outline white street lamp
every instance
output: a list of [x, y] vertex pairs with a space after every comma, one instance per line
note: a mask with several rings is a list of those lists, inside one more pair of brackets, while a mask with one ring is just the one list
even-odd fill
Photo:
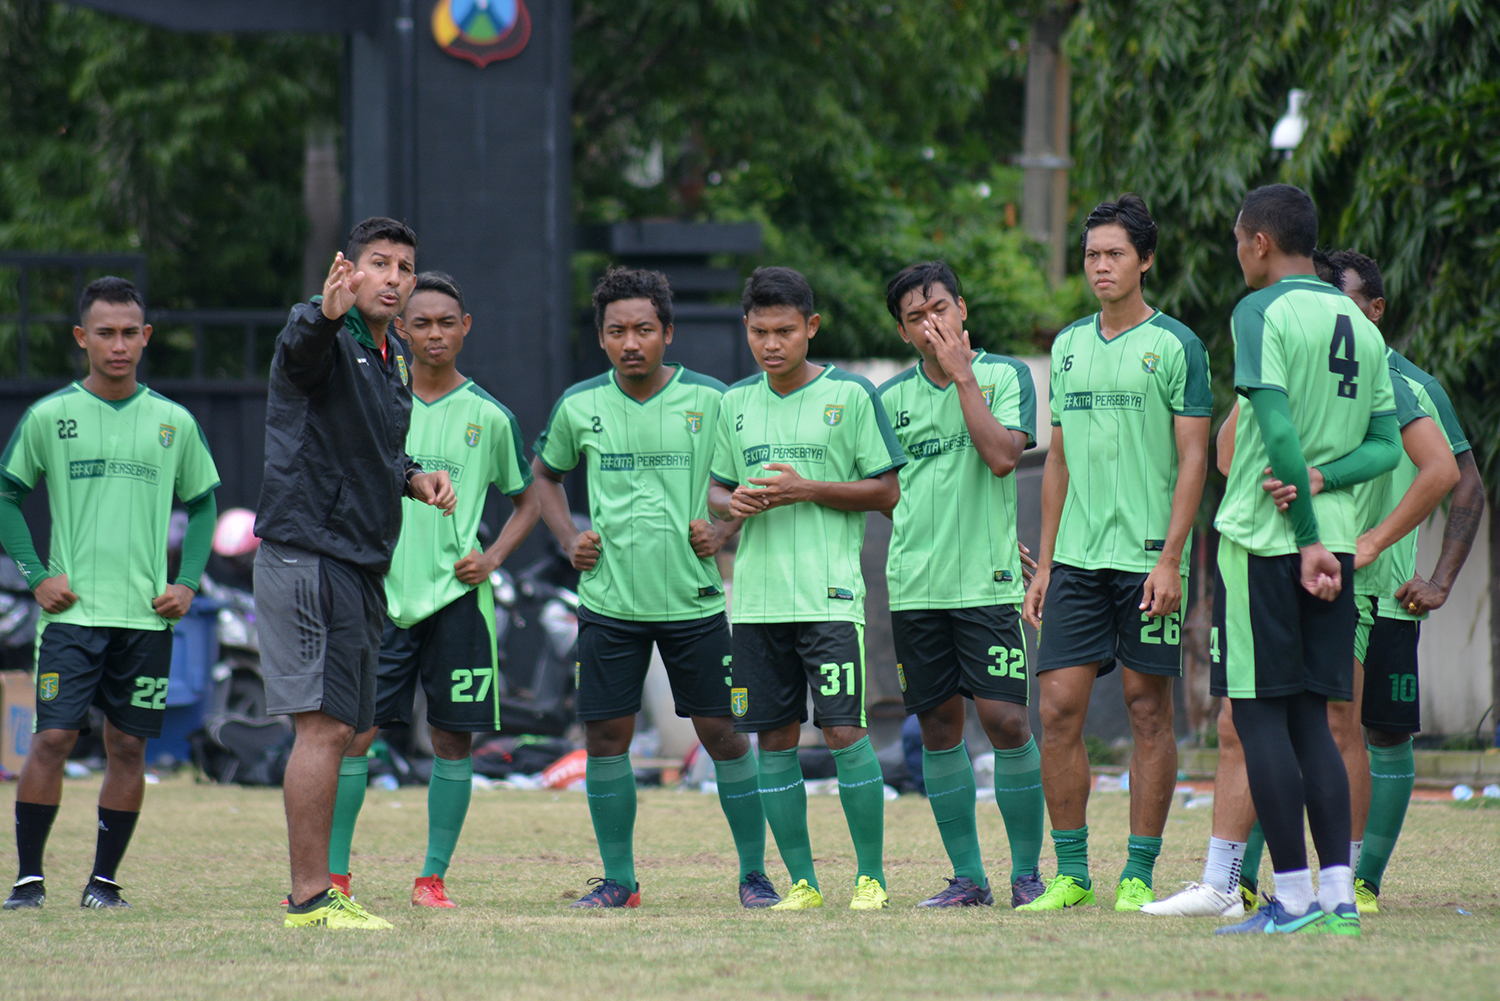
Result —
[[1306, 90], [1294, 89], [1289, 92], [1287, 112], [1275, 123], [1270, 139], [1272, 149], [1282, 151], [1285, 158], [1289, 159], [1305, 134], [1307, 122], [1302, 110], [1306, 97]]

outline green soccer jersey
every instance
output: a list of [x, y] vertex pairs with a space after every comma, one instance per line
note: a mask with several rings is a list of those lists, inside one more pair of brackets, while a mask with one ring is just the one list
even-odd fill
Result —
[[219, 486], [219, 477], [202, 431], [186, 408], [140, 385], [131, 397], [118, 401], [103, 400], [76, 382], [38, 401], [24, 415], [0, 458], [0, 474], [30, 491], [45, 477], [52, 523], [48, 563], [50, 573], [67, 575], [69, 588], [80, 600], [62, 613], [44, 615], [44, 620], [85, 626], [157, 630], [169, 628], [172, 623], [157, 614], [151, 604], [167, 587], [167, 537], [174, 493], [187, 504], [200, 499]]
[[[900, 471], [901, 498], [893, 513], [893, 530], [887, 565], [891, 610], [967, 608], [1019, 603], [1025, 595], [1016, 535], [1016, 481], [1014, 475], [995, 477], [970, 440], [956, 386], [937, 388], [919, 362], [883, 385], [878, 391], [886, 413], [909, 462]], [[1004, 427], [1026, 434], [1026, 448], [1035, 447], [1035, 391], [1027, 365], [1007, 356], [976, 352], [971, 366], [993, 417]]]
[[1053, 561], [1081, 568], [1150, 572], [1166, 543], [1179, 462], [1175, 432], [1175, 416], [1209, 417], [1213, 409], [1207, 354], [1201, 340], [1183, 324], [1157, 310], [1145, 321], [1107, 340], [1101, 334], [1099, 314], [1075, 322], [1058, 334], [1051, 350], [1050, 396], [1052, 425], [1061, 427], [1069, 480], [1053, 553]]
[[[713, 464], [713, 478], [731, 488], [777, 474], [762, 467], [783, 462], [807, 480], [848, 483], [903, 467], [907, 460], [873, 386], [863, 378], [828, 365], [808, 384], [783, 397], [772, 390], [764, 373], [742, 381], [729, 388], [720, 412]], [[864, 585], [860, 564], [866, 513], [835, 510], [813, 502], [781, 506], [746, 519], [735, 564], [733, 622], [755, 623], [842, 621], [864, 623]]]
[[555, 473], [567, 472], [585, 458], [592, 527], [601, 537], [599, 562], [581, 578], [579, 592], [588, 609], [616, 619], [650, 622], [684, 621], [716, 615], [724, 610], [723, 585], [714, 558], [699, 558], [691, 547], [689, 522], [708, 519], [707, 493], [714, 432], [725, 387], [718, 381], [675, 365], [666, 386], [642, 404], [620, 389], [613, 371], [572, 386], [555, 405], [546, 428], [535, 444], [536, 455]]
[[439, 509], [407, 497], [403, 502], [401, 531], [385, 583], [389, 616], [397, 625], [407, 629], [473, 589], [455, 576], [454, 565], [478, 546], [477, 533], [490, 483], [510, 497], [521, 493], [533, 482], [517, 423], [510, 411], [470, 380], [429, 405], [413, 393], [413, 409], [406, 444], [407, 453], [427, 471], [447, 470], [458, 500], [453, 514], [445, 518]]
[[[1356, 449], [1365, 437], [1371, 417], [1395, 413], [1395, 399], [1381, 334], [1344, 293], [1311, 275], [1293, 275], [1245, 297], [1235, 308], [1231, 323], [1236, 352], [1235, 381], [1236, 390], [1273, 389], [1286, 394], [1306, 464], [1316, 467], [1337, 459]], [[1272, 496], [1260, 487], [1270, 459], [1250, 402], [1242, 398], [1226, 491], [1216, 518], [1216, 528], [1255, 556], [1294, 555], [1298, 548], [1290, 517], [1277, 511]], [[1322, 544], [1333, 553], [1354, 553], [1361, 523], [1353, 489], [1326, 490], [1313, 498]]]
[[[1413, 420], [1428, 416], [1438, 423], [1455, 455], [1471, 450], [1447, 394], [1433, 377], [1390, 348], [1386, 356], [1395, 394], [1398, 421], [1403, 428]], [[1418, 532], [1414, 530], [1387, 549], [1371, 564], [1355, 572], [1355, 593], [1379, 597], [1378, 612], [1382, 617], [1410, 620], [1426, 618], [1426, 612], [1415, 616], [1394, 600], [1394, 593], [1415, 574]], [[1417, 477], [1418, 469], [1404, 450], [1395, 470], [1376, 479], [1355, 485], [1354, 490], [1361, 517], [1361, 528], [1366, 531], [1376, 526], [1394, 510]]]

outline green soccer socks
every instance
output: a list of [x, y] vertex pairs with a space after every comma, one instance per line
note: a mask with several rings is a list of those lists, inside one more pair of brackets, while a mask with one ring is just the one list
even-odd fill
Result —
[[472, 791], [472, 756], [456, 760], [435, 758], [429, 784], [428, 803], [428, 820], [429, 824], [427, 855], [421, 877], [445, 876], [469, 807]]
[[968, 878], [981, 888], [988, 885], [981, 854], [975, 817], [976, 783], [966, 744], [961, 742], [954, 747], [943, 751], [922, 750], [923, 775], [929, 802], [945, 848], [953, 865], [955, 878]]
[[765, 872], [766, 817], [761, 800], [758, 765], [753, 751], [748, 751], [742, 756], [733, 760], [713, 761], [720, 805], [724, 813], [734, 840], [739, 859], [741, 882], [751, 872]]
[[350, 871], [350, 858], [354, 829], [366, 795], [369, 761], [367, 756], [344, 756], [341, 761], [329, 845], [329, 872], [346, 876]]
[[1011, 853], [1010, 882], [1014, 882], [1023, 875], [1038, 873], [1044, 826], [1045, 802], [1041, 781], [1041, 762], [1039, 750], [1033, 736], [1020, 748], [994, 751], [994, 784], [997, 803], [1005, 825]]
[[1240, 877], [1241, 883], [1255, 893], [1258, 889], [1258, 877], [1266, 842], [1258, 819], [1254, 825], [1246, 843]]
[[867, 735], [853, 745], [832, 751], [837, 771], [840, 799], [856, 852], [858, 867], [857, 876], [868, 876], [885, 886], [886, 882], [883, 870], [883, 833], [884, 783], [880, 765]]
[[1141, 880], [1148, 889], [1153, 888], [1153, 876], [1154, 866], [1161, 849], [1162, 841], [1161, 837], [1146, 837], [1132, 834], [1128, 838], [1127, 846], [1128, 858], [1120, 878], [1121, 883], [1131, 878]]
[[1057, 858], [1059, 876], [1065, 875], [1071, 877], [1079, 887], [1087, 890], [1091, 888], [1091, 881], [1088, 868], [1088, 825], [1076, 830], [1053, 830], [1051, 834]]
[[1401, 831], [1414, 785], [1414, 755], [1412, 742], [1407, 740], [1395, 747], [1369, 747], [1371, 779], [1371, 803], [1356, 875], [1377, 892], [1385, 869]]
[[604, 878], [614, 881], [633, 893], [637, 885], [633, 856], [633, 831], [637, 809], [636, 782], [628, 753], [614, 756], [588, 756], [586, 768], [586, 789], [590, 813], [604, 868]]
[[763, 809], [783, 862], [786, 866], [793, 884], [804, 879], [814, 891], [819, 889], [813, 865], [807, 821], [806, 790], [796, 747], [785, 751], [759, 751], [759, 784]]

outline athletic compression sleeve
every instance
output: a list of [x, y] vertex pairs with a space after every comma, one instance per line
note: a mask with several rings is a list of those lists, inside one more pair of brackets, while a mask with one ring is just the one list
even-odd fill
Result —
[[1246, 397], [1251, 406], [1267, 450], [1273, 476], [1286, 484], [1295, 485], [1297, 496], [1288, 509], [1298, 546], [1308, 546], [1319, 541], [1318, 523], [1312, 502], [1311, 491], [1307, 470], [1286, 394], [1280, 390], [1261, 388], [1247, 390]]
[[216, 499], [213, 490], [186, 506], [189, 519], [182, 547], [180, 571], [175, 583], [189, 587], [195, 591], [199, 589], [201, 577], [210, 555], [217, 517]]
[[32, 536], [22, 513], [20, 505], [30, 491], [8, 478], [0, 478], [0, 544], [16, 563], [20, 571], [32, 589], [51, 575], [36, 553]]
[[1337, 489], [1373, 479], [1395, 468], [1403, 452], [1397, 415], [1392, 414], [1371, 417], [1365, 438], [1360, 445], [1343, 457], [1318, 467], [1325, 480], [1325, 490]]

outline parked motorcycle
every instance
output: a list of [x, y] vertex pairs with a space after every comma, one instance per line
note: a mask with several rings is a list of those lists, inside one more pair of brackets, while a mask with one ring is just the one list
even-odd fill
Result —
[[498, 701], [503, 732], [509, 735], [526, 734], [562, 736], [577, 716], [574, 696], [579, 597], [569, 584], [576, 586], [576, 573], [554, 545], [551, 552], [520, 571], [514, 578], [502, 568], [490, 576], [496, 604], [496, 624], [500, 671], [504, 684]]
[[30, 673], [33, 669], [36, 633], [41, 614], [41, 609], [25, 579], [13, 560], [7, 555], [0, 555], [0, 670], [18, 670]]

